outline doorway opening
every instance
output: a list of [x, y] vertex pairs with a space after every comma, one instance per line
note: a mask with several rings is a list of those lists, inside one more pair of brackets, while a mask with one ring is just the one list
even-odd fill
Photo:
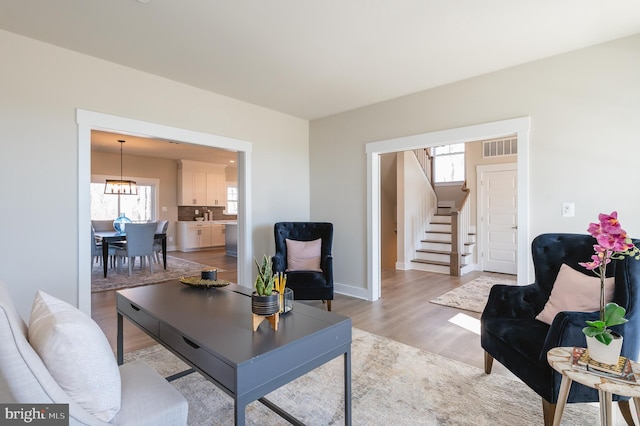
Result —
[[[129, 135], [177, 141], [183, 143], [223, 149], [237, 152], [238, 181], [237, 188], [239, 201], [238, 210], [238, 282], [250, 282], [252, 262], [249, 255], [253, 250], [250, 236], [251, 222], [251, 189], [250, 184], [252, 143], [245, 141], [148, 122], [78, 109], [75, 114], [78, 126], [78, 245], [79, 249], [78, 258], [82, 259], [83, 255], [90, 252], [90, 193], [91, 171], [91, 130], [97, 130]], [[78, 271], [78, 305], [81, 310], [89, 315], [91, 314], [91, 271], [89, 263], [80, 261]]]
[[517, 275], [519, 284], [527, 283], [530, 278], [530, 267], [527, 260], [529, 179], [528, 154], [530, 117], [519, 118], [404, 137], [366, 144], [367, 164], [367, 250], [367, 298], [371, 301], [377, 300], [381, 294], [381, 269], [380, 260], [381, 256], [380, 219], [380, 158], [381, 154], [480, 140], [492, 139], [514, 135], [518, 142], [517, 175], [518, 210], [517, 241]]

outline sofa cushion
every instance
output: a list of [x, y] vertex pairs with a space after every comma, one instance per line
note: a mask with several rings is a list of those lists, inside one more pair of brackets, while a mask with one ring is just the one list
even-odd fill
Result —
[[299, 271], [303, 270], [312, 271], [321, 271], [320, 266], [322, 239], [321, 238], [311, 241], [302, 241], [287, 239], [285, 240], [287, 249], [287, 271]]
[[[575, 270], [566, 264], [562, 264], [558, 273], [549, 298], [543, 309], [536, 317], [538, 320], [550, 325], [557, 314], [563, 311], [588, 312], [594, 312], [599, 311], [600, 305], [600, 278], [587, 275]], [[615, 287], [614, 278], [605, 278], [605, 303], [612, 302]]]
[[98, 325], [88, 316], [69, 304], [39, 290], [36, 295], [32, 308], [28, 333], [29, 341], [61, 388], [77, 403], [99, 420], [109, 422], [121, 408], [121, 380], [118, 366], [108, 341]]

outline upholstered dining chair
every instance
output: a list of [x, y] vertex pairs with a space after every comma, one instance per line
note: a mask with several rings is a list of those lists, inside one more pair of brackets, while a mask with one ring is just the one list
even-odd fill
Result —
[[[103, 255], [103, 248], [101, 243], [98, 243], [95, 237], [95, 231], [92, 225], [91, 230], [91, 261], [92, 269], [95, 262], [102, 263]], [[111, 261], [112, 267], [113, 265], [112, 256], [115, 256], [116, 250], [114, 246], [109, 246], [108, 253], [109, 258]]]
[[[160, 264], [160, 254], [162, 250], [162, 241], [159, 239], [155, 239], [153, 245], [153, 250], [155, 255], [154, 259], [156, 263]], [[157, 227], [155, 233], [158, 234], [166, 234], [168, 227], [169, 221], [167, 220], [157, 221]]]
[[331, 312], [331, 302], [334, 296], [332, 246], [333, 234], [333, 224], [326, 222], [279, 222], [274, 225], [275, 248], [276, 252], [272, 259], [273, 271], [285, 273], [287, 277], [287, 286], [293, 290], [294, 299], [303, 300], [321, 300], [327, 303], [327, 309]]
[[[577, 263], [590, 261], [594, 251], [595, 239], [588, 235], [570, 234], [542, 234], [532, 241], [532, 253], [535, 272], [535, 282], [525, 286], [493, 285], [481, 318], [481, 345], [485, 352], [485, 373], [490, 374], [494, 358], [518, 377], [542, 398], [543, 412], [546, 426], [552, 424], [562, 376], [549, 366], [546, 356], [548, 351], [555, 347], [584, 347], [586, 343], [582, 328], [586, 326], [585, 321], [598, 319], [599, 295], [599, 279]], [[638, 359], [640, 348], [640, 262], [631, 257], [626, 257], [622, 260], [614, 261], [608, 266], [606, 276], [614, 278], [613, 301], [626, 309], [628, 322], [612, 328], [624, 337], [622, 355], [634, 360]], [[557, 296], [563, 294], [568, 304], [574, 303], [575, 296], [589, 280], [596, 280], [598, 299], [591, 301], [596, 307], [587, 312], [573, 310], [554, 313], [544, 320], [542, 312], [554, 303], [547, 304], [555, 287], [554, 302], [558, 302]], [[568, 397], [567, 403], [598, 402], [598, 394], [595, 390], [574, 382]], [[627, 422], [631, 419], [627, 398], [614, 395]], [[634, 240], [634, 244], [640, 244], [640, 240]]]
[[148, 260], [150, 270], [153, 274], [153, 258], [154, 254], [153, 247], [157, 224], [155, 223], [132, 223], [126, 225], [126, 242], [125, 247], [116, 247], [116, 254], [118, 261], [118, 270], [121, 271], [123, 258], [128, 258], [128, 270], [129, 276], [132, 276], [132, 269], [135, 264], [135, 258], [141, 256], [141, 267], [145, 268], [145, 261]]

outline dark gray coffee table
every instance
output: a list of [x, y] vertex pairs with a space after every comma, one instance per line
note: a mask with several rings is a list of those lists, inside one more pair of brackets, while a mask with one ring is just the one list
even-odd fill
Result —
[[235, 425], [244, 425], [246, 407], [251, 401], [259, 400], [292, 424], [302, 423], [263, 397], [267, 394], [340, 355], [344, 356], [345, 425], [351, 425], [351, 319], [300, 303], [295, 303], [292, 311], [280, 318], [278, 331], [273, 331], [265, 320], [253, 333], [250, 300], [252, 289], [232, 284], [223, 288], [205, 289], [191, 287], [174, 281], [117, 291], [118, 334], [117, 339], [117, 360], [120, 365], [123, 361], [123, 317], [127, 318], [234, 399]]

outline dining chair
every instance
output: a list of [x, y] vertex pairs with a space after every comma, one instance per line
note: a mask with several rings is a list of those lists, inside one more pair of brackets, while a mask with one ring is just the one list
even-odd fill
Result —
[[[154, 259], [156, 263], [160, 264], [160, 254], [162, 250], [162, 239], [154, 239], [153, 250], [155, 255]], [[156, 234], [166, 234], [168, 228], [169, 220], [163, 220], [157, 222]]]
[[[92, 224], [91, 231], [91, 265], [93, 269], [94, 263], [102, 264], [103, 252], [102, 243], [98, 243], [95, 234], [95, 230]], [[115, 247], [109, 245], [108, 253], [109, 259], [112, 260], [116, 253]]]
[[148, 260], [151, 273], [153, 273], [153, 247], [157, 224], [155, 223], [132, 223], [126, 225], [126, 245], [123, 247], [116, 247], [116, 254], [118, 261], [118, 273], [122, 268], [122, 262], [124, 258], [128, 258], [128, 268], [129, 276], [132, 276], [132, 270], [135, 264], [135, 257], [141, 256], [141, 268], [145, 268], [145, 260]]

